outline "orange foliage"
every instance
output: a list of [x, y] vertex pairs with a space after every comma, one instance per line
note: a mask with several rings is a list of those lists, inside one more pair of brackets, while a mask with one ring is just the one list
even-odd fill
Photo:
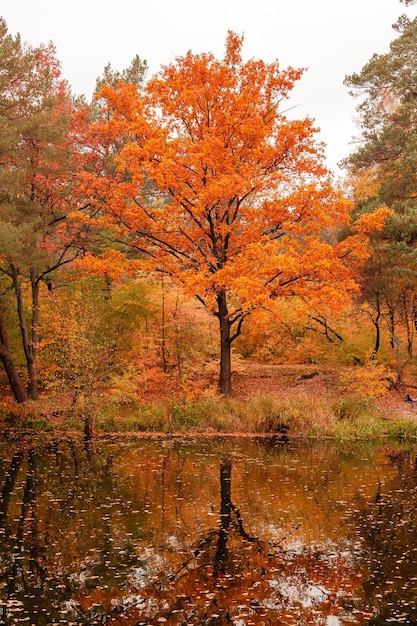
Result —
[[125, 256], [119, 251], [114, 249], [109, 248], [105, 250], [101, 256], [92, 255], [91, 253], [87, 252], [83, 257], [78, 259], [74, 262], [73, 266], [81, 271], [86, 271], [88, 275], [93, 275], [102, 276], [106, 275], [115, 280], [119, 279], [124, 274], [133, 272], [134, 268], [134, 263], [129, 264], [126, 260]]
[[392, 215], [393, 211], [386, 207], [382, 207], [372, 212], [364, 214], [357, 220], [353, 226], [353, 230], [358, 233], [362, 235], [368, 235], [382, 230], [388, 217]]

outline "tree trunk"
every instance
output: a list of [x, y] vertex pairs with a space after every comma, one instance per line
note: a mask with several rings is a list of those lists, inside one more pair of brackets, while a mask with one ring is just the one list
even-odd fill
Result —
[[218, 310], [217, 315], [219, 320], [220, 334], [220, 366], [219, 389], [221, 394], [229, 397], [232, 393], [231, 374], [231, 325], [228, 313], [226, 292], [222, 291], [217, 296]]
[[91, 414], [87, 414], [84, 420], [84, 435], [86, 439], [90, 439], [94, 436], [94, 432], [93, 417]]
[[0, 309], [0, 359], [2, 362], [7, 376], [10, 387], [15, 398], [18, 403], [22, 403], [27, 402], [28, 398], [12, 356], [10, 352], [6, 325], [1, 308]]
[[24, 459], [25, 454], [20, 450], [15, 452], [5, 476], [4, 483], [1, 493], [0, 500], [0, 528], [5, 528], [8, 512], [10, 500], [14, 489], [18, 474]]
[[407, 293], [403, 293], [403, 302], [404, 318], [407, 334], [407, 351], [410, 358], [414, 357], [413, 356], [413, 350], [414, 330], [414, 326], [412, 322], [413, 310], [413, 303], [409, 307], [408, 304]]
[[28, 394], [30, 399], [37, 400], [39, 397], [38, 383], [35, 364], [38, 356], [39, 348], [39, 283], [37, 280], [33, 270], [31, 270], [31, 282], [32, 304], [31, 342], [29, 347], [30, 351], [30, 366], [29, 377]]
[[380, 348], [380, 330], [379, 319], [377, 318], [373, 321], [376, 333], [375, 339], [375, 343], [373, 353], [375, 355], [377, 354]]
[[389, 312], [388, 317], [388, 325], [390, 332], [390, 344], [392, 349], [394, 349], [396, 345], [395, 342], [395, 336], [396, 328], [394, 310], [393, 306], [392, 306], [388, 303]]
[[380, 302], [380, 301], [379, 293], [376, 294], [376, 307], [377, 313], [375, 319], [371, 319], [374, 325], [376, 333], [375, 340], [375, 344], [373, 353], [375, 356], [378, 352], [380, 348], [380, 319], [381, 315]]
[[88, 389], [84, 395], [85, 404], [84, 413], [85, 411], [84, 418], [84, 433], [85, 439], [91, 439], [94, 435], [94, 418], [92, 396], [91, 389]]
[[166, 338], [165, 305], [165, 288], [164, 279], [162, 275], [161, 286], [162, 290], [161, 313], [161, 348], [162, 364], [164, 373], [168, 372], [168, 366], [166, 350]]
[[397, 356], [397, 382], [400, 383], [402, 382], [402, 374], [401, 353], [401, 346], [400, 342], [395, 334], [393, 334], [391, 338], [392, 345], [396, 348]]
[[[33, 332], [32, 335], [32, 342], [29, 338], [23, 300], [23, 296], [20, 282], [18, 269], [13, 266], [13, 283], [17, 302], [17, 306], [22, 342], [26, 360], [28, 375], [28, 398], [36, 401], [39, 397], [38, 388], [35, 367], [35, 363], [38, 346], [33, 344]], [[36, 316], [38, 315], [38, 286], [31, 276], [32, 296], [32, 313], [35, 317], [32, 321], [32, 328], [37, 326]]]

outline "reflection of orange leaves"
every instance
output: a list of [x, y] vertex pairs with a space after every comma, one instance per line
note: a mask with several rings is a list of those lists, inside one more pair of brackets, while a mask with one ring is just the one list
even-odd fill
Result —
[[[292, 556], [278, 551], [276, 555], [269, 553], [268, 546], [259, 541], [249, 542], [230, 530], [227, 535], [227, 560], [218, 562], [218, 532], [212, 532], [193, 555], [183, 555], [183, 565], [178, 567], [177, 573], [163, 574], [151, 585], [141, 590], [144, 607], [154, 606], [155, 619], [171, 624], [183, 624], [186, 615], [202, 622], [207, 617], [223, 616], [228, 621], [239, 618], [250, 618], [251, 624], [279, 623], [283, 625], [289, 625], [300, 619], [312, 625], [320, 622], [320, 616], [329, 615], [340, 610], [344, 597], [350, 597], [361, 586], [361, 572], [348, 560], [341, 555], [329, 558], [318, 552], [306, 550], [300, 554]], [[145, 616], [139, 608], [124, 613], [123, 623], [132, 625]], [[110, 623], [118, 623], [113, 618]]]
[[[83, 612], [87, 612], [93, 605], [101, 605], [105, 610], [109, 612], [112, 610], [115, 596], [118, 590], [116, 588], [100, 587], [95, 587], [89, 588], [87, 587], [84, 592], [80, 591], [76, 594], [74, 594], [74, 600], [80, 607]], [[120, 596], [122, 596], [123, 592], [119, 591]]]

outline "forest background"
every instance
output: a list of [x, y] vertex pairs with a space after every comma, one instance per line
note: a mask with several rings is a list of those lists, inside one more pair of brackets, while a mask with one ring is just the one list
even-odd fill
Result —
[[88, 433], [99, 414], [109, 430], [122, 421], [134, 430], [192, 428], [281, 432], [293, 418], [308, 431], [322, 431], [323, 424], [364, 413], [370, 425], [370, 403], [394, 390], [411, 396], [415, 377], [414, 343], [417, 326], [416, 277], [415, 91], [417, 22], [401, 15], [389, 53], [374, 55], [361, 71], [344, 81], [359, 98], [360, 142], [344, 163], [344, 182], [335, 182], [324, 163], [324, 154], [312, 119], [288, 119], [285, 102], [304, 71], [253, 59], [243, 60], [244, 37], [228, 31], [223, 58], [189, 52], [147, 79], [147, 63], [136, 56], [129, 67], [120, 72], [107, 65], [97, 83], [92, 102], [74, 96], [62, 76], [53, 45], [32, 46], [9, 34], [5, 20], [0, 22], [0, 356], [4, 371], [2, 410], [7, 419], [27, 420], [36, 413], [49, 426], [58, 420], [83, 420]]

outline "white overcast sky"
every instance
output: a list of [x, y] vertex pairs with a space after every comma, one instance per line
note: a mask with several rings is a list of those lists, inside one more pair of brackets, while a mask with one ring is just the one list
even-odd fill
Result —
[[358, 132], [354, 122], [356, 102], [343, 84], [344, 77], [360, 70], [373, 54], [387, 52], [391, 41], [397, 36], [391, 26], [403, 12], [413, 18], [417, 7], [407, 8], [397, 0], [205, 0], [48, 0], [0, 0], [0, 13], [12, 34], [20, 33], [23, 40], [33, 45], [51, 41], [55, 44], [64, 76], [68, 81], [74, 94], [90, 97], [97, 77], [101, 75], [105, 65], [110, 62], [114, 69], [121, 70], [128, 66], [136, 54], [148, 62], [150, 75], [190, 50], [196, 53], [209, 51], [222, 58], [227, 31], [232, 30], [245, 36], [243, 56], [261, 58], [266, 61], [279, 60], [282, 67], [308, 67], [307, 71], [294, 91], [290, 103], [296, 107], [290, 115], [298, 117], [311, 116], [320, 130], [318, 138], [326, 143], [327, 165], [338, 174], [337, 163], [349, 154], [351, 138]]

